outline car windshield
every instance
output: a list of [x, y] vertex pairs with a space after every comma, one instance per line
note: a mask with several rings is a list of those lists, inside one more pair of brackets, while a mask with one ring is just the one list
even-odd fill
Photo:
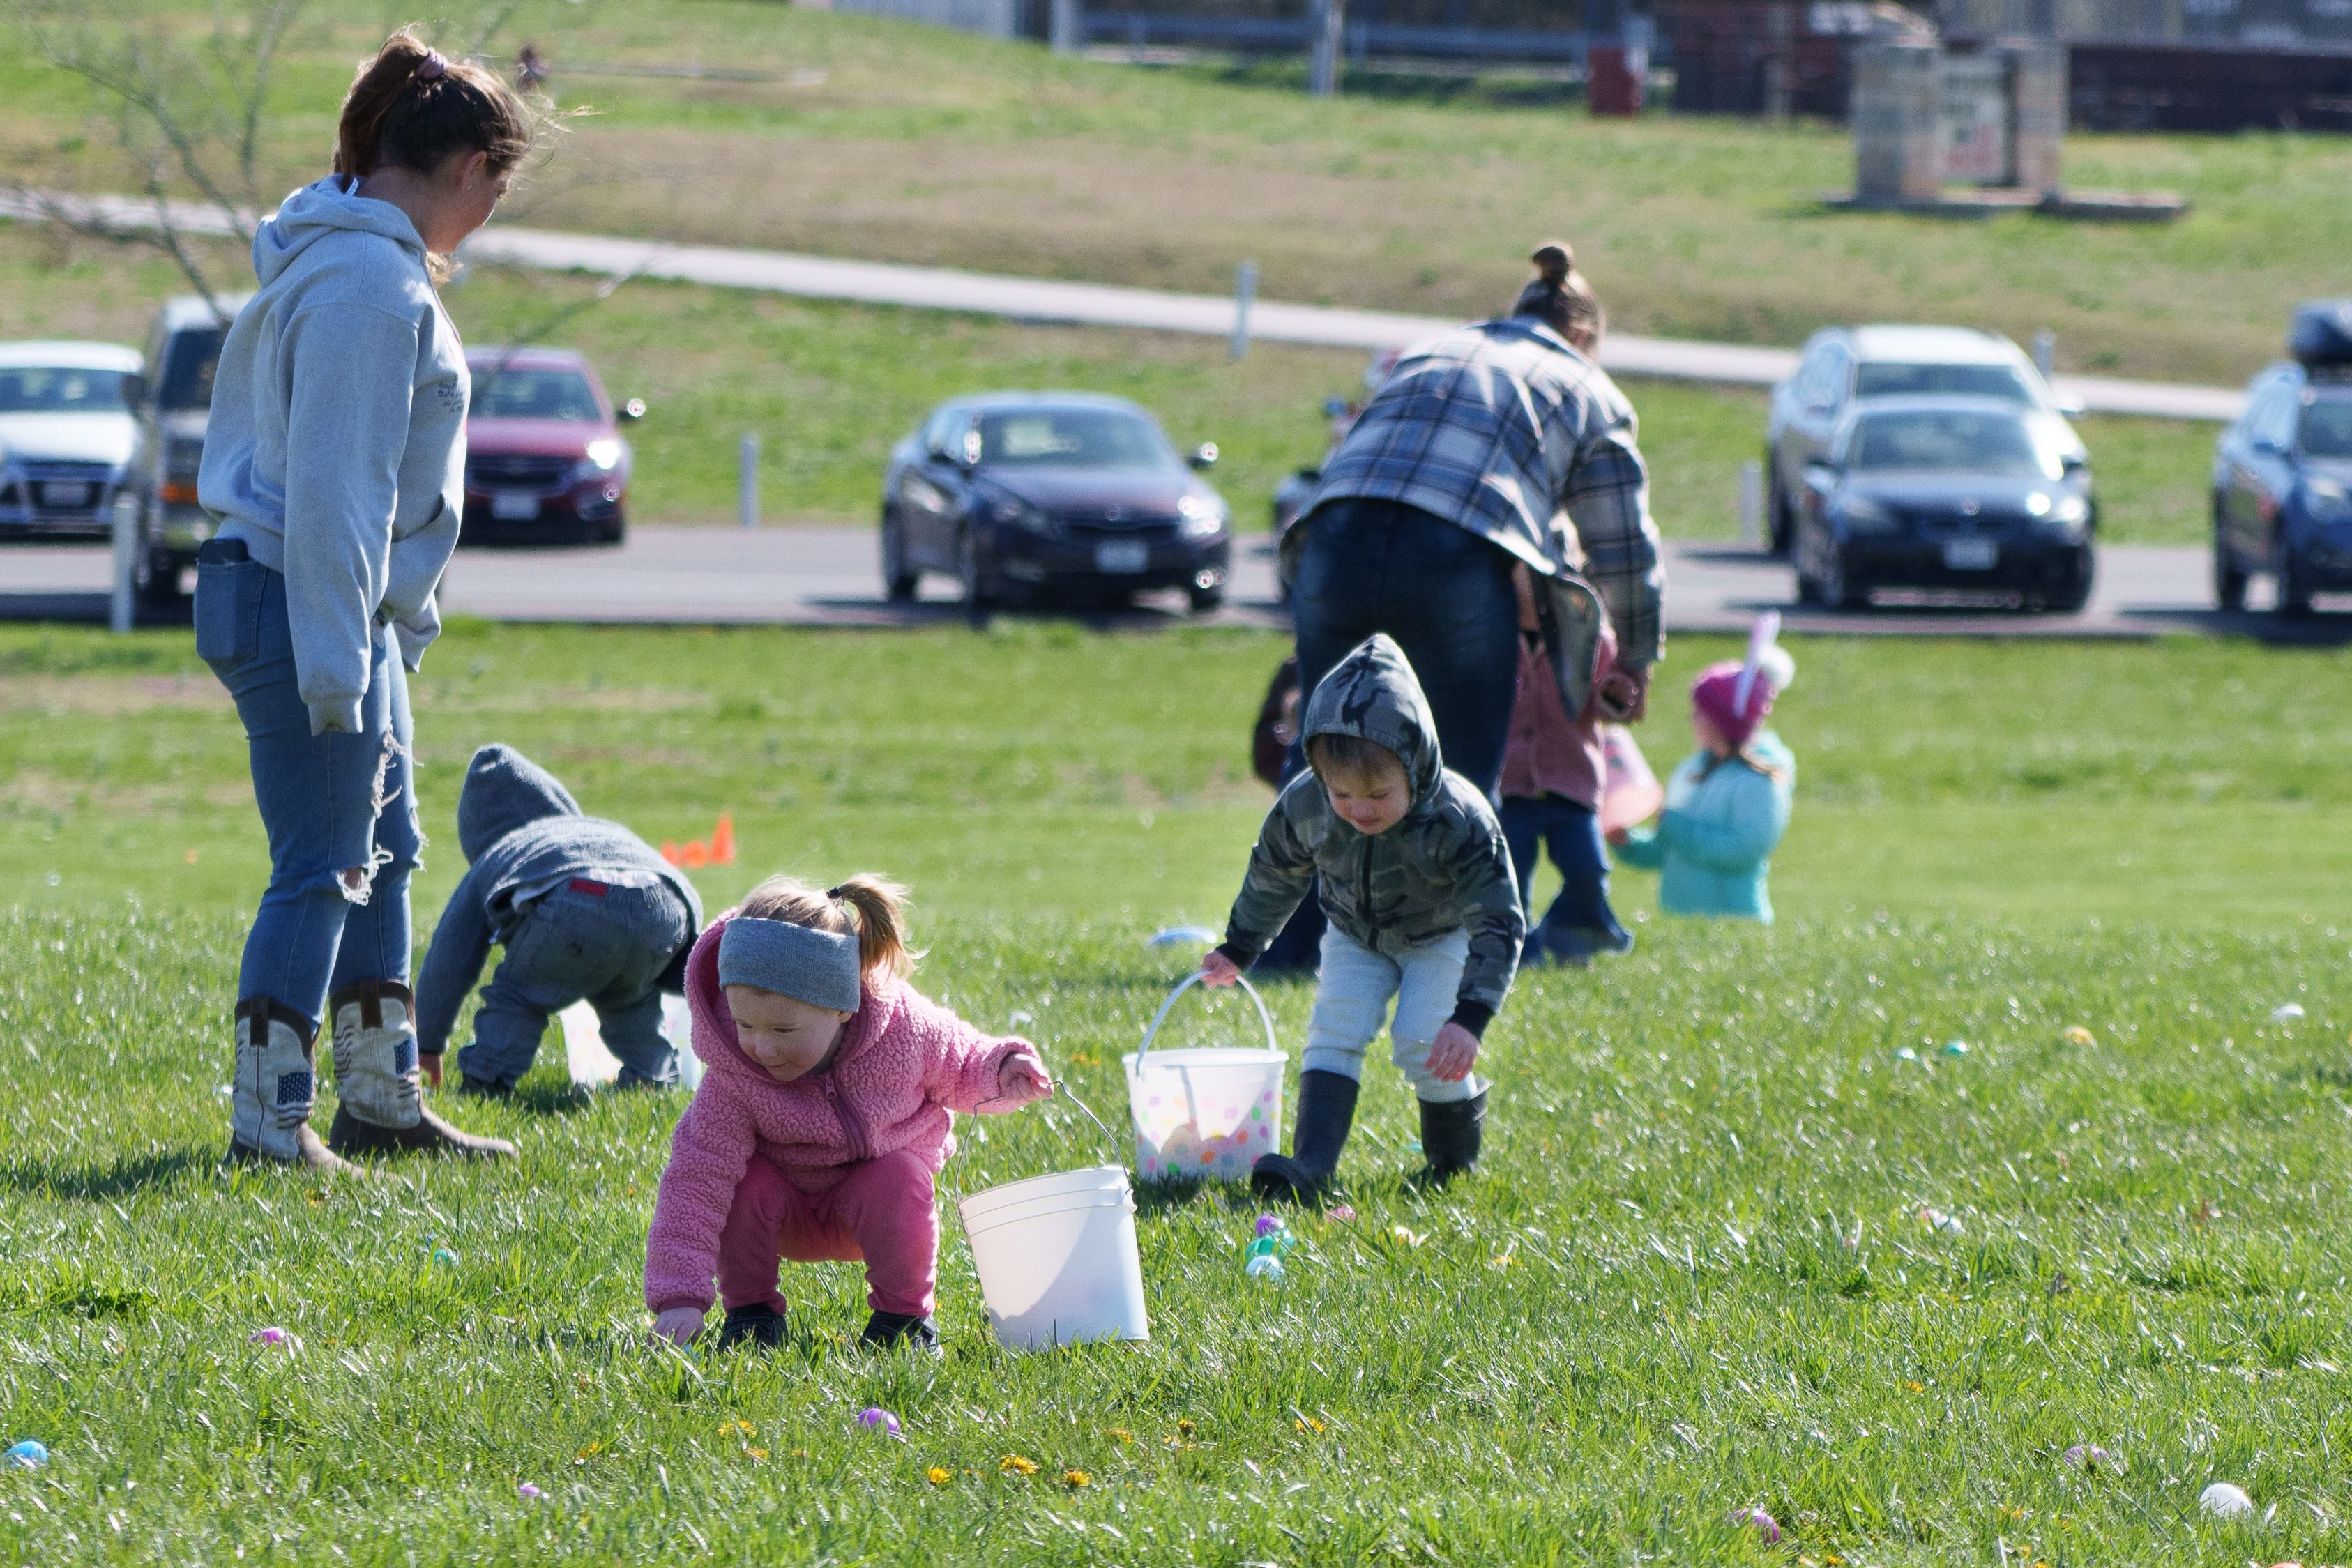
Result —
[[1853, 445], [1853, 468], [1864, 471], [1955, 471], [1979, 475], [2055, 479], [2059, 469], [2040, 452], [2021, 420], [2003, 413], [1966, 410], [1883, 413], [1864, 420]]
[[2352, 458], [2352, 396], [2320, 399], [2305, 405], [2300, 413], [2299, 444], [2305, 455], [2330, 458]]
[[576, 371], [499, 367], [495, 361], [477, 368], [470, 415], [480, 418], [547, 420], [574, 423], [602, 423], [604, 416], [588, 380]]
[[158, 405], [164, 411], [201, 410], [209, 408], [215, 369], [225, 332], [217, 329], [177, 332], [171, 337], [157, 392]]
[[1997, 364], [1962, 364], [1865, 362], [1859, 366], [1856, 376], [1856, 397], [1912, 395], [1926, 396], [1981, 396], [2032, 406], [2038, 401], [2024, 377], [2013, 367]]
[[1131, 413], [1097, 409], [1035, 409], [1004, 413], [983, 413], [978, 420], [982, 464], [1009, 465], [1055, 465], [1101, 468], [1157, 469], [1181, 466], [1174, 451], [1153, 423]]
[[120, 412], [127, 407], [122, 395], [123, 371], [77, 367], [0, 366], [0, 413]]

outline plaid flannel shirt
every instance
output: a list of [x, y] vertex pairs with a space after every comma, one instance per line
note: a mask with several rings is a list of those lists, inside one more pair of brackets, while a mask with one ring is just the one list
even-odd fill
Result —
[[1633, 409], [1609, 377], [1548, 327], [1528, 317], [1474, 324], [1408, 350], [1322, 471], [1315, 504], [1348, 497], [1386, 499], [1411, 505], [1470, 529], [1545, 572], [1579, 569], [1606, 601], [1617, 634], [1619, 665], [1646, 669], [1660, 654], [1664, 576]]

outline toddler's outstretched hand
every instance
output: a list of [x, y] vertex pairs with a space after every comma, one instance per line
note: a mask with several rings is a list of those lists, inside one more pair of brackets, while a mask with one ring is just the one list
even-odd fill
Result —
[[1006, 1058], [1000, 1065], [998, 1075], [998, 1099], [1018, 1105], [1051, 1097], [1055, 1091], [1052, 1080], [1036, 1059], [1025, 1053], [1016, 1053]]
[[1203, 983], [1213, 988], [1234, 985], [1242, 974], [1240, 968], [1221, 951], [1213, 949], [1202, 959], [1200, 971]]
[[1480, 1046], [1478, 1038], [1458, 1023], [1448, 1021], [1439, 1030], [1427, 1061], [1427, 1067], [1432, 1075], [1444, 1082], [1458, 1082], [1468, 1075], [1475, 1064]]
[[653, 1339], [683, 1346], [698, 1336], [703, 1327], [706, 1315], [702, 1310], [690, 1307], [671, 1308], [657, 1315], [652, 1332]]

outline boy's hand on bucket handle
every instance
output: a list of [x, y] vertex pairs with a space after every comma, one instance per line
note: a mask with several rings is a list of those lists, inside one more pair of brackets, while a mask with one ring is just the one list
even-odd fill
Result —
[[684, 1346], [697, 1337], [703, 1327], [706, 1315], [702, 1310], [690, 1307], [671, 1308], [657, 1315], [652, 1332], [653, 1339]]
[[1024, 1054], [1014, 1054], [1006, 1058], [1000, 1065], [998, 1075], [998, 1099], [1019, 1105], [1051, 1097], [1055, 1092], [1053, 1082], [1039, 1061]]
[[1480, 1046], [1478, 1038], [1458, 1023], [1448, 1021], [1439, 1030], [1426, 1063], [1432, 1075], [1444, 1082], [1458, 1082], [1467, 1076], [1475, 1065]]
[[1212, 988], [1229, 987], [1240, 978], [1241, 969], [1222, 952], [1213, 949], [1202, 959], [1200, 971], [1203, 983]]

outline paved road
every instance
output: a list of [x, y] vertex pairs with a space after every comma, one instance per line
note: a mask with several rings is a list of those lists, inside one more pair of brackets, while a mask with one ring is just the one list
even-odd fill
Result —
[[[624, 547], [461, 550], [445, 583], [445, 611], [506, 621], [904, 627], [954, 620], [962, 614], [944, 580], [927, 578], [925, 596], [915, 605], [889, 605], [881, 596], [870, 528], [670, 528], [636, 527]], [[2286, 628], [2261, 611], [2263, 588], [2256, 585], [2253, 611], [2231, 616], [2212, 611], [2204, 549], [2115, 546], [2103, 549], [2097, 591], [2080, 615], [2030, 615], [1978, 606], [1916, 603], [1842, 613], [1797, 607], [1790, 570], [1752, 549], [1728, 544], [1681, 543], [1669, 545], [1668, 631], [1743, 632], [1760, 609], [1780, 608], [1791, 631], [1895, 635], [2135, 637], [2180, 631], [2331, 642], [2352, 636], [2352, 616], [2327, 616]], [[0, 619], [105, 620], [108, 553], [102, 546], [39, 545], [0, 548]], [[1196, 619], [1217, 624], [1285, 626], [1287, 615], [1275, 600], [1272, 561], [1262, 542], [1251, 541], [1238, 553], [1229, 604], [1213, 617], [1188, 618], [1180, 594], [1155, 595], [1134, 610], [1087, 616], [1105, 627], [1148, 629]]]
[[[494, 225], [469, 238], [459, 253], [468, 260], [621, 277], [644, 277], [820, 298], [997, 315], [1018, 319], [1154, 329], [1224, 338], [1234, 329], [1234, 298], [744, 249], [682, 245]], [[1611, 333], [1604, 340], [1601, 363], [1614, 374], [1761, 386], [1786, 379], [1798, 360], [1794, 350]], [[1265, 340], [1372, 350], [1400, 347], [1460, 324], [1454, 319], [1258, 301], [1250, 314], [1252, 334]], [[2243, 398], [2238, 390], [2093, 377], [2059, 377], [2057, 386], [2096, 413], [2225, 422], [2235, 418]], [[51, 206], [127, 228], [152, 225], [152, 204], [130, 196], [69, 197], [0, 193], [0, 216], [43, 221]], [[234, 229], [225, 210], [197, 204], [173, 204], [173, 219], [190, 232], [225, 234]]]

